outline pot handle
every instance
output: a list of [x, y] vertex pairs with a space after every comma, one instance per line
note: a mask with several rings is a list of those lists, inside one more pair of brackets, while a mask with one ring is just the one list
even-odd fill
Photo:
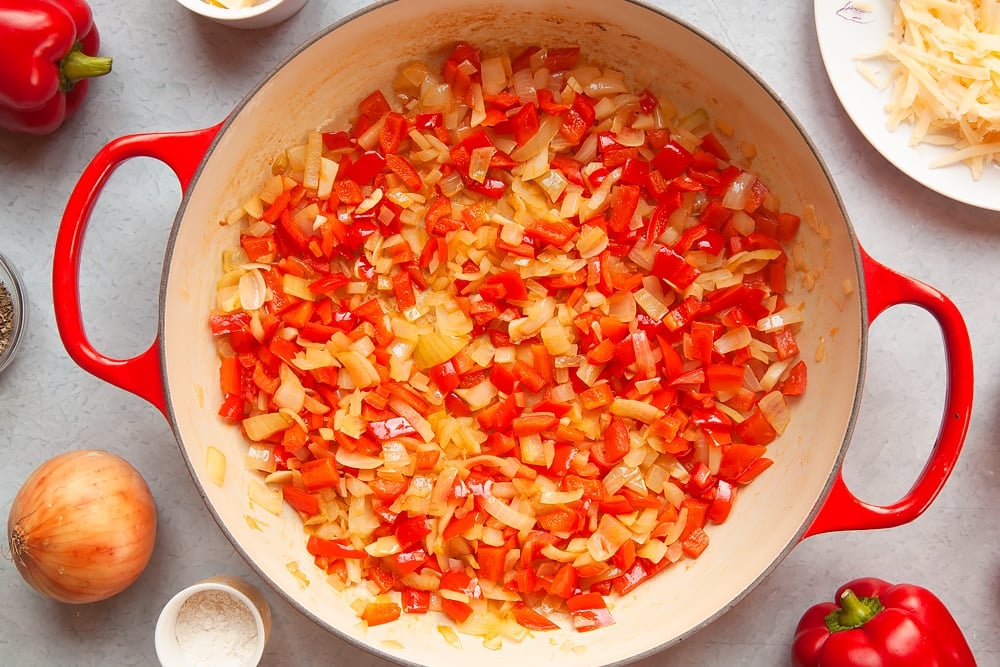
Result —
[[851, 493], [838, 469], [826, 500], [803, 538], [820, 533], [844, 530], [887, 528], [907, 523], [915, 519], [927, 509], [941, 490], [955, 466], [969, 426], [973, 400], [973, 358], [968, 329], [958, 309], [944, 294], [921, 282], [898, 273], [877, 262], [861, 249], [861, 258], [868, 300], [868, 326], [883, 312], [894, 305], [911, 304], [924, 309], [936, 319], [942, 331], [946, 362], [946, 395], [941, 425], [928, 460], [911, 489], [897, 502], [884, 506], [872, 505], [859, 499]]
[[79, 269], [84, 236], [94, 207], [109, 177], [126, 160], [136, 157], [149, 157], [162, 161], [173, 170], [179, 180], [182, 191], [186, 192], [193, 176], [209, 146], [221, 127], [221, 123], [204, 129], [186, 132], [137, 134], [120, 137], [110, 142], [99, 151], [85, 169], [70, 196], [57, 234], [53, 262], [53, 297], [57, 327], [64, 346], [72, 359], [84, 369], [103, 380], [144, 398], [166, 415], [164, 382], [159, 365], [159, 336], [155, 339], [148, 349], [132, 358], [116, 359], [105, 356], [95, 349], [87, 337], [83, 324], [79, 294]]

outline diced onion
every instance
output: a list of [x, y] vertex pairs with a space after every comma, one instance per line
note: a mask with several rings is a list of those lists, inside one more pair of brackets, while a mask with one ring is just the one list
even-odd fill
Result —
[[606, 230], [596, 226], [584, 225], [576, 242], [576, 248], [581, 258], [588, 258], [597, 256], [607, 248], [609, 241]]
[[304, 170], [302, 183], [305, 188], [310, 189], [317, 189], [319, 185], [321, 169], [321, 162], [323, 146], [322, 135], [319, 131], [310, 131], [307, 136]]
[[282, 364], [279, 368], [279, 375], [280, 383], [278, 389], [274, 392], [273, 399], [274, 403], [280, 408], [286, 408], [296, 413], [302, 410], [305, 402], [305, 389], [298, 377], [286, 364]]
[[678, 541], [686, 526], [689, 512], [687, 507], [681, 507], [677, 520], [676, 520], [663, 537], [663, 542], [668, 545], [672, 544]]
[[791, 358], [777, 361], [769, 365], [769, 366], [758, 382], [758, 387], [765, 391], [769, 391], [775, 387], [787, 369], [795, 359]]
[[633, 419], [646, 423], [650, 423], [663, 416], [664, 412], [652, 404], [637, 400], [629, 399], [615, 398], [610, 406], [610, 412], [615, 415]]
[[507, 74], [502, 57], [490, 57], [482, 60], [480, 64], [480, 70], [482, 81], [483, 93], [490, 96], [495, 95], [503, 90], [507, 84]]
[[628, 258], [640, 267], [648, 271], [652, 270], [654, 259], [658, 250], [661, 246], [658, 244], [647, 244], [642, 240], [638, 240], [629, 251]]
[[413, 352], [413, 359], [418, 369], [425, 370], [448, 361], [466, 346], [470, 340], [469, 336], [453, 335], [448, 335], [436, 332], [431, 332], [419, 336]]
[[576, 502], [582, 498], [583, 492], [582, 487], [569, 491], [547, 491], [540, 493], [539, 500], [540, 504], [556, 505]]
[[734, 351], [748, 346], [752, 340], [752, 335], [748, 327], [742, 325], [727, 331], [716, 339], [713, 345], [714, 350], [720, 354], [724, 355]]
[[550, 143], [557, 134], [562, 123], [561, 116], [544, 115], [541, 121], [537, 132], [521, 146], [511, 152], [511, 158], [517, 161], [526, 161], [548, 148]]
[[464, 400], [471, 410], [475, 411], [483, 408], [489, 405], [493, 400], [497, 394], [497, 389], [491, 382], [485, 380], [469, 388], [457, 388], [454, 393]]
[[261, 443], [251, 443], [248, 448], [244, 460], [245, 464], [248, 469], [270, 473], [275, 471], [277, 466], [274, 457], [274, 446]]
[[745, 207], [752, 187], [757, 177], [752, 172], [743, 172], [732, 181], [725, 191], [722, 201], [723, 207], [734, 210], [741, 210]]
[[435, 438], [434, 428], [423, 415], [407, 402], [397, 398], [391, 398], [388, 403], [389, 408], [396, 412], [400, 416], [405, 417], [410, 424], [418, 433], [425, 442], [430, 442]]
[[259, 270], [255, 268], [247, 271], [239, 278], [239, 297], [241, 306], [245, 309], [249, 311], [257, 310], [263, 307], [267, 294], [267, 288], [263, 276]]
[[335, 180], [339, 170], [339, 163], [325, 157], [321, 157], [320, 166], [319, 178], [317, 186], [317, 197], [322, 200], [326, 200], [330, 198]]
[[403, 550], [396, 536], [388, 535], [379, 538], [365, 547], [365, 551], [371, 556], [379, 558], [393, 555], [398, 553]]
[[757, 323], [757, 329], [763, 332], [768, 332], [783, 328], [788, 325], [803, 322], [803, 315], [801, 310], [792, 306], [786, 306], [785, 308], [762, 318]]
[[530, 434], [519, 437], [520, 449], [520, 455], [521, 461], [528, 465], [544, 466], [546, 463], [545, 451], [542, 444], [542, 437], [538, 434]]
[[513, 72], [513, 88], [521, 103], [537, 102], [537, 95], [531, 70], [523, 68]]
[[277, 412], [272, 412], [249, 417], [243, 420], [242, 424], [248, 438], [253, 441], [261, 441], [287, 428], [292, 420], [284, 414]]
[[208, 479], [218, 486], [223, 486], [225, 478], [226, 466], [226, 457], [220, 450], [213, 446], [209, 446], [206, 450], [206, 474]]
[[636, 314], [636, 302], [632, 293], [627, 291], [617, 291], [611, 295], [608, 304], [608, 315], [613, 318], [621, 322], [630, 322], [635, 320]]
[[248, 491], [249, 500], [272, 514], [276, 515], [281, 515], [284, 507], [283, 497], [281, 491], [272, 489], [266, 486], [259, 479], [251, 479]]
[[490, 165], [491, 160], [496, 151], [495, 146], [488, 146], [473, 149], [471, 153], [469, 172], [469, 178], [480, 183], [484, 182]]
[[346, 448], [340, 447], [335, 454], [335, 458], [337, 462], [346, 467], [362, 470], [369, 470], [378, 468], [382, 466], [384, 462], [381, 458], [363, 454], [359, 452], [347, 450]]
[[761, 412], [767, 420], [779, 435], [783, 433], [790, 422], [791, 415], [783, 394], [779, 391], [772, 391], [763, 396], [758, 402], [758, 406]]
[[513, 509], [502, 501], [492, 496], [487, 496], [483, 501], [483, 507], [485, 511], [502, 523], [519, 531], [531, 530], [534, 526], [536, 522], [536, 518]]
[[625, 542], [631, 539], [631, 531], [620, 521], [611, 514], [603, 514], [599, 520], [598, 529], [587, 539], [587, 550], [595, 561], [602, 562], [611, 558]]
[[652, 319], [659, 323], [669, 311], [669, 306], [651, 293], [650, 291], [643, 287], [636, 290], [633, 294], [635, 303]]

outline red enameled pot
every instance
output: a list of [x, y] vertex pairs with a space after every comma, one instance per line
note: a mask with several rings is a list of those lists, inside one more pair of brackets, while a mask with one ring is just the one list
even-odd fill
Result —
[[[829, 172], [808, 137], [774, 93], [741, 62], [691, 26], [640, 2], [623, 0], [398, 0], [376, 3], [335, 24], [296, 51], [249, 94], [220, 125], [191, 132], [132, 135], [113, 140], [88, 164], [69, 200], [54, 252], [54, 292], [57, 321], [66, 349], [82, 368], [151, 402], [168, 419], [200, 493], [226, 535], [262, 577], [317, 623], [388, 660], [425, 665], [543, 664], [568, 658], [580, 666], [628, 662], [680, 641], [724, 613], [761, 581], [802, 539], [822, 532], [890, 527], [912, 521], [931, 504], [953, 470], [967, 430], [972, 405], [973, 367], [969, 335], [960, 313], [944, 294], [873, 261], [860, 247]], [[399, 622], [364, 630], [350, 604], [351, 596], [335, 592], [312, 567], [297, 515], [288, 510], [281, 520], [248, 503], [247, 489], [260, 479], [241, 467], [245, 446], [237, 430], [219, 420], [218, 358], [206, 322], [215, 301], [221, 251], [234, 243], [233, 231], [217, 223], [262, 183], [266, 167], [282, 148], [300, 142], [307, 131], [343, 121], [376, 83], [390, 84], [400, 63], [439, 57], [445, 47], [461, 40], [492, 48], [515, 44], [579, 45], [594, 59], [626, 72], [638, 90], [647, 86], [682, 109], [703, 109], [734, 124], [738, 136], [757, 145], [756, 169], [774, 187], [787, 211], [815, 211], [815, 224], [803, 226], [796, 252], [808, 270], [792, 282], [793, 296], [805, 303], [806, 320], [797, 339], [809, 364], [809, 389], [795, 406], [792, 425], [771, 448], [776, 464], [743, 492], [729, 521], [713, 528], [711, 548], [682, 568], [671, 568], [612, 604], [617, 624], [598, 631], [541, 633], [493, 652], [467, 636], [457, 650], [435, 629], [442, 619], [411, 614]], [[149, 349], [131, 359], [111, 359], [93, 347], [82, 326], [78, 277], [82, 242], [93, 207], [114, 168], [141, 155], [169, 164], [180, 181], [183, 197], [169, 237], [159, 297], [159, 329]], [[910, 490], [894, 504], [874, 505], [854, 496], [840, 473], [858, 412], [870, 324], [886, 309], [905, 302], [927, 310], [941, 326], [947, 367], [946, 397], [939, 435], [928, 449], [927, 463]], [[204, 466], [207, 446], [221, 449], [230, 461], [225, 486], [210, 483]], [[289, 570], [289, 563], [296, 563], [311, 585], [307, 587]]]

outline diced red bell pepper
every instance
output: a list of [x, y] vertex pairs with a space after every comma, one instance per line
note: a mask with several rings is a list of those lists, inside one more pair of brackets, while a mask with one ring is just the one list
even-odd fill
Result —
[[603, 440], [595, 442], [590, 451], [591, 460], [604, 470], [609, 469], [619, 462], [631, 450], [631, 442], [628, 425], [621, 417], [613, 417], [605, 430]]
[[407, 613], [418, 614], [423, 614], [428, 612], [430, 608], [431, 595], [430, 591], [416, 589], [408, 587], [401, 592], [401, 600], [403, 611]]
[[308, 492], [316, 491], [320, 489], [333, 487], [339, 485], [340, 477], [334, 458], [318, 458], [303, 463], [300, 469], [303, 484]]
[[367, 118], [372, 121], [376, 121], [380, 119], [392, 109], [381, 90], [376, 89], [363, 99], [358, 105], [358, 109], [362, 117]]
[[525, 235], [539, 242], [549, 244], [558, 248], [566, 245], [579, 231], [578, 227], [571, 222], [564, 220], [540, 219], [528, 224], [525, 228]]
[[737, 481], [742, 474], [749, 468], [752, 463], [763, 456], [767, 450], [766, 446], [740, 443], [734, 443], [724, 450], [718, 473], [719, 477], [731, 482]]
[[651, 161], [651, 166], [656, 169], [667, 179], [674, 179], [681, 175], [684, 171], [691, 163], [693, 159], [693, 154], [675, 141], [670, 141], [660, 149]]
[[402, 610], [399, 604], [392, 602], [368, 602], [362, 612], [361, 617], [369, 627], [372, 627], [397, 620], [401, 615]]
[[608, 228], [610, 232], [621, 233], [628, 230], [638, 205], [641, 195], [639, 186], [631, 184], [624, 184], [617, 187], [613, 196], [611, 204], [611, 215], [608, 220]]
[[442, 597], [440, 602], [442, 611], [457, 623], [463, 623], [472, 614], [473, 610], [471, 605], [463, 601]]
[[401, 437], [411, 437], [419, 434], [405, 417], [400, 416], [382, 420], [367, 422], [367, 431], [379, 442], [383, 442]]
[[581, 632], [594, 630], [614, 624], [614, 619], [603, 597], [597, 593], [591, 592], [578, 595], [568, 599], [567, 604], [575, 629]]
[[480, 544], [476, 552], [476, 559], [479, 565], [478, 578], [499, 583], [503, 583], [506, 570], [506, 557], [510, 550], [507, 546], [491, 546]]
[[549, 413], [537, 413], [533, 412], [513, 418], [512, 425], [514, 435], [518, 437], [540, 433], [554, 429], [559, 424], [559, 419], [556, 415]]
[[223, 402], [217, 414], [230, 422], [236, 423], [241, 421], [245, 416], [245, 402], [243, 396], [239, 393], [226, 393]]
[[292, 508], [309, 516], [314, 516], [320, 512], [319, 496], [303, 490], [289, 484], [282, 487], [282, 492], [284, 499]]
[[622, 167], [621, 182], [639, 186], [644, 186], [648, 179], [650, 163], [638, 157], [627, 158]]
[[503, 291], [499, 295], [499, 299], [514, 301], [525, 301], [528, 297], [527, 290], [520, 274], [517, 270], [512, 269], [500, 273], [494, 274], [486, 279], [485, 285], [495, 285], [501, 287]]
[[352, 148], [352, 141], [350, 135], [345, 131], [337, 131], [335, 132], [326, 132], [322, 133], [322, 138], [324, 146], [328, 151], [340, 151]]
[[539, 108], [546, 113], [557, 116], [566, 113], [572, 106], [565, 104], [560, 101], [556, 101], [555, 95], [551, 89], [543, 88], [536, 91]]
[[459, 386], [460, 382], [460, 378], [454, 366], [453, 362], [450, 360], [432, 367], [428, 371], [431, 378], [444, 395], [449, 394]]
[[743, 367], [725, 363], [709, 363], [705, 367], [706, 380], [710, 391], [717, 392], [723, 392], [727, 393], [739, 390], [743, 383], [745, 372]]
[[807, 371], [805, 362], [800, 360], [789, 369], [787, 377], [779, 384], [779, 388], [782, 393], [787, 396], [798, 396], [804, 393], [807, 382]]
[[394, 531], [395, 536], [400, 545], [404, 550], [408, 549], [421, 541], [427, 535], [431, 532], [431, 525], [427, 518], [422, 516], [417, 516], [406, 519], [398, 523]]
[[393, 555], [392, 560], [401, 575], [405, 577], [407, 575], [417, 571], [426, 563], [429, 557], [428, 553], [422, 548], [412, 548]]
[[412, 164], [403, 156], [391, 153], [386, 156], [385, 161], [386, 166], [395, 174], [396, 174], [408, 189], [415, 192], [419, 192], [423, 186], [423, 182], [419, 174]]
[[767, 420], [759, 408], [754, 408], [748, 416], [736, 426], [736, 431], [745, 442], [751, 445], [756, 445], [760, 446], [769, 444], [777, 437], [777, 433]]
[[696, 558], [700, 556], [709, 545], [709, 536], [703, 529], [698, 528], [682, 541], [682, 548], [684, 553], [691, 558]]
[[571, 145], [579, 143], [591, 128], [596, 116], [596, 112], [593, 104], [586, 95], [577, 92], [571, 107], [563, 116], [563, 121], [560, 127], [559, 132], [566, 141]]
[[652, 273], [658, 277], [667, 281], [679, 290], [685, 290], [700, 275], [700, 271], [688, 262], [680, 255], [669, 247], [662, 246], [657, 249], [653, 262]]
[[402, 141], [406, 137], [407, 129], [407, 121], [403, 115], [394, 111], [389, 111], [385, 116], [385, 121], [379, 136], [379, 145], [383, 154], [387, 156], [396, 153]]
[[365, 185], [370, 184], [386, 165], [386, 158], [382, 156], [379, 152], [372, 150], [364, 152], [350, 167], [348, 172], [343, 175], [343, 178], [349, 178], [359, 185]]
[[728, 151], [722, 144], [714, 133], [710, 131], [702, 136], [700, 146], [704, 150], [721, 160], [728, 162], [730, 158]]
[[521, 107], [510, 119], [512, 132], [518, 146], [522, 146], [537, 133], [540, 127], [540, 123], [536, 105], [532, 102], [528, 102]]
[[511, 613], [516, 623], [532, 631], [539, 631], [558, 630], [559, 626], [549, 619], [534, 609], [521, 602], [517, 602], [511, 609]]
[[719, 478], [711, 494], [711, 502], [708, 513], [708, 520], [713, 523], [723, 523], [728, 517], [731, 511], [736, 497], [737, 487], [733, 484], [725, 480]]
[[333, 559], [342, 559], [346, 558], [361, 559], [365, 559], [368, 555], [365, 551], [355, 549], [347, 545], [342, 541], [321, 538], [315, 535], [310, 535], [307, 541], [306, 547], [309, 554], [316, 556], [324, 556]]
[[220, 336], [242, 331], [249, 329], [251, 318], [248, 312], [238, 311], [233, 313], [219, 314], [210, 314], [209, 319], [212, 334], [215, 336]]

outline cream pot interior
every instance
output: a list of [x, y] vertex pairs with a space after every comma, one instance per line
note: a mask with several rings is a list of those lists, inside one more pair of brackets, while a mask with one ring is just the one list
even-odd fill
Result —
[[[265, 579], [319, 624], [392, 660], [432, 665], [480, 665], [539, 664], [568, 659], [581, 666], [628, 661], [685, 638], [726, 611], [763, 578], [799, 540], [816, 513], [842, 458], [854, 419], [862, 375], [866, 326], [858, 247], [828, 175], [802, 131], [776, 99], [753, 75], [695, 30], [638, 3], [621, 0], [502, 0], [400, 0], [370, 7], [335, 26], [302, 48], [250, 95], [224, 125], [188, 191], [172, 233], [162, 294], [162, 360], [169, 411], [181, 448], [211, 511], [237, 548]], [[366, 630], [349, 606], [350, 598], [335, 592], [312, 566], [298, 517], [290, 509], [279, 519], [251, 503], [246, 492], [255, 474], [241, 469], [245, 446], [237, 430], [219, 420], [218, 358], [205, 322], [214, 303], [222, 249], [235, 243], [235, 231], [219, 227], [219, 221], [262, 183], [272, 159], [286, 146], [303, 141], [306, 131], [344, 122], [375, 84], [391, 84], [399, 64], [436, 57], [460, 39], [493, 50], [509, 44], [578, 45], [592, 58], [628, 73], [638, 88], [647, 87], [684, 109], [706, 108], [712, 117], [732, 122], [739, 137], [757, 144], [756, 167], [779, 194], [785, 209], [802, 213], [807, 204], [816, 210], [816, 224], [803, 224], [796, 257], [809, 267], [809, 280], [796, 279], [790, 299], [806, 303], [806, 322], [798, 340], [809, 365], [809, 390], [794, 408], [792, 426], [771, 448], [776, 464], [742, 493], [728, 522], [711, 530], [711, 547], [697, 560], [683, 561], [612, 604], [616, 625], [589, 633], [540, 633], [522, 643], [506, 641], [501, 651], [487, 650], [476, 637], [461, 637], [461, 650], [448, 645], [436, 629], [442, 618], [406, 614], [401, 621]], [[221, 488], [207, 479], [205, 464], [207, 447], [222, 449], [229, 462], [226, 482]], [[289, 563], [297, 564], [308, 581], [307, 587], [289, 571]]]

